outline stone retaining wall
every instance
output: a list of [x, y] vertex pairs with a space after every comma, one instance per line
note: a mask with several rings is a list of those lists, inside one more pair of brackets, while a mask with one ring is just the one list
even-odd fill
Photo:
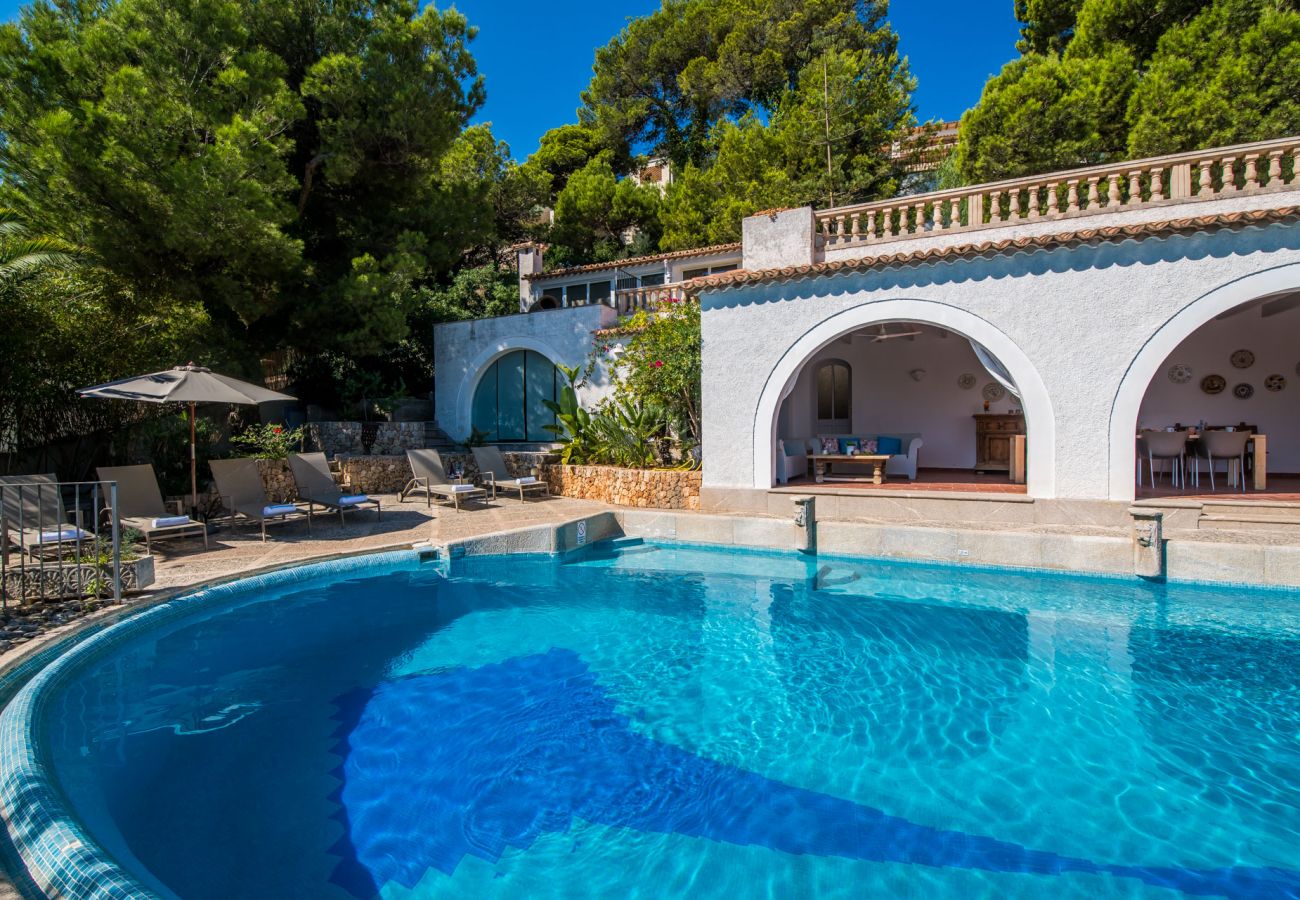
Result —
[[642, 508], [699, 510], [702, 473], [698, 471], [631, 469], [606, 466], [567, 466], [555, 464], [544, 467], [544, 475], [552, 493], [564, 496], [599, 501], [615, 505]]
[[[400, 455], [342, 456], [337, 457], [346, 485], [355, 490], [368, 493], [398, 493], [413, 476], [405, 454]], [[528, 475], [557, 459], [554, 453], [523, 451], [504, 451], [502, 455], [510, 471], [508, 476]], [[448, 472], [461, 472], [471, 480], [477, 480], [479, 471], [472, 454], [463, 452], [444, 452], [439, 453]]]
[[316, 449], [324, 452], [331, 458], [341, 455], [356, 456], [367, 455], [363, 438], [373, 437], [369, 450], [369, 455], [401, 455], [408, 449], [417, 449], [425, 446], [425, 426], [423, 422], [375, 422], [334, 421], [307, 423], [306, 430], [309, 443]]

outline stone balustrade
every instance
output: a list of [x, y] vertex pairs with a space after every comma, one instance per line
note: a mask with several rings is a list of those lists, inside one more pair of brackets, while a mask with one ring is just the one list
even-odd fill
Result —
[[958, 231], [966, 231], [1038, 221], [1064, 219], [1157, 206], [1161, 204], [1218, 199], [1298, 187], [1296, 167], [1300, 138], [1290, 138], [1128, 161], [817, 211], [815, 228], [826, 249], [883, 243]]
[[614, 307], [621, 315], [629, 314], [641, 309], [655, 309], [667, 300], [685, 298], [685, 292], [680, 284], [667, 284], [663, 285], [622, 289], [615, 292]]
[[544, 476], [553, 494], [629, 507], [683, 510], [700, 510], [701, 471], [673, 470], [630, 469], [607, 466], [568, 466], [555, 464], [544, 467]]

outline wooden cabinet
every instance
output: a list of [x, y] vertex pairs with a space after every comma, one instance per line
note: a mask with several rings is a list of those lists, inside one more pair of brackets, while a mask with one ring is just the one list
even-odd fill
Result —
[[975, 472], [1010, 472], [1013, 453], [1013, 436], [1025, 434], [1025, 422], [1022, 415], [1000, 414], [987, 413], [975, 415], [976, 458]]

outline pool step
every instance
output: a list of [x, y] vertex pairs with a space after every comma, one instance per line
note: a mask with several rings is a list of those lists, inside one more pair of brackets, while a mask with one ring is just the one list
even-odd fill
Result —
[[1290, 534], [1300, 538], [1300, 503], [1280, 501], [1268, 503], [1224, 501], [1205, 501], [1198, 522], [1198, 530], [1262, 531]]

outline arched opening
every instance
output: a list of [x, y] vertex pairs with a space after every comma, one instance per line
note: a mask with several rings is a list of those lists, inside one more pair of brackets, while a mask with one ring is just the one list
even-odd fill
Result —
[[[1046, 389], [1021, 350], [986, 321], [964, 311], [929, 301], [895, 300], [855, 307], [822, 322], [792, 344], [771, 376], [760, 401], [755, 432], [756, 487], [789, 484], [817, 485], [833, 480], [836, 487], [966, 489], [1052, 496], [1054, 487], [1054, 425]], [[850, 455], [885, 457], [876, 473], [877, 460], [847, 460]], [[835, 391], [835, 377], [847, 377], [846, 391]]]
[[[1263, 294], [1220, 310], [1207, 305], [1197, 321], [1171, 322], [1165, 329], [1187, 329], [1165, 354], [1141, 388], [1135, 417], [1129, 420], [1128, 487], [1138, 499], [1170, 497], [1239, 498], [1300, 494], [1300, 288]], [[1123, 465], [1116, 457], [1111, 466]]]
[[550, 359], [535, 350], [516, 349], [499, 356], [484, 370], [475, 388], [472, 404], [471, 425], [490, 442], [545, 442], [554, 440], [555, 434], [545, 429], [556, 422], [555, 414], [546, 406], [546, 401], [555, 401], [561, 383], [558, 371]]

